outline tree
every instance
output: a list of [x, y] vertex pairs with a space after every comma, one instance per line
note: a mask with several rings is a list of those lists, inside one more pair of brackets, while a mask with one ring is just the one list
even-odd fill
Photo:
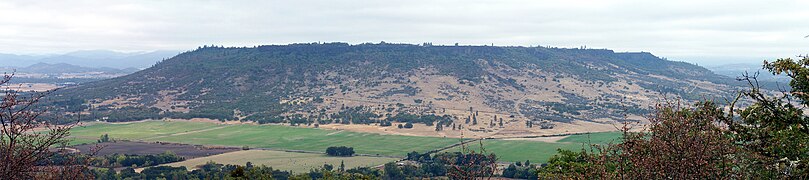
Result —
[[409, 122], [408, 122], [402, 127], [407, 128], [409, 128], [407, 129], [413, 128], [413, 124]]
[[237, 166], [235, 169], [230, 172], [230, 177], [235, 178], [244, 178], [245, 176], [245, 172], [244, 167], [240, 166]]
[[778, 59], [773, 62], [764, 61], [764, 68], [774, 75], [784, 74], [791, 78], [790, 84], [791, 88], [789, 92], [785, 92], [779, 97], [770, 97], [761, 90], [755, 76], [744, 75], [743, 79], [753, 88], [740, 94], [751, 99], [755, 102], [737, 113], [741, 120], [725, 119], [724, 123], [728, 124], [729, 131], [736, 143], [750, 153], [744, 160], [749, 162], [746, 173], [759, 175], [763, 178], [781, 179], [804, 178], [809, 177], [809, 143], [809, 119], [804, 112], [805, 108], [809, 105], [809, 56], [800, 56], [800, 61], [789, 58]]
[[387, 127], [387, 126], [391, 126], [393, 124], [389, 121], [384, 120], [380, 122], [380, 126]]
[[494, 117], [490, 123], [490, 127], [494, 127], [495, 125], [496, 120], [497, 122], [497, 117], [495, 114]]
[[461, 150], [455, 153], [451, 156], [442, 156], [438, 158], [447, 163], [447, 176], [451, 179], [470, 180], [484, 178], [490, 178], [494, 176], [494, 173], [497, 167], [497, 156], [494, 154], [487, 154], [481, 139], [479, 143], [478, 151], [473, 150], [463, 143], [460, 146]]
[[389, 180], [395, 180], [404, 179], [406, 178], [404, 174], [402, 173], [401, 169], [398, 168], [395, 163], [391, 162], [384, 164], [384, 172], [385, 174], [384, 179]]
[[516, 175], [517, 167], [514, 165], [516, 164], [509, 164], [509, 166], [503, 171], [502, 176], [508, 178], [514, 178], [515, 173]]
[[631, 132], [628, 123], [622, 127], [623, 137], [619, 144], [591, 145], [589, 152], [586, 148], [582, 153], [564, 151], [550, 160], [548, 166], [542, 168], [540, 172], [544, 178], [558, 178], [613, 179], [617, 178], [638, 179], [724, 179], [736, 174], [738, 169], [734, 167], [738, 150], [733, 144], [731, 137], [726, 134], [718, 123], [728, 118], [721, 108], [717, 107], [714, 103], [709, 101], [696, 104], [694, 108], [682, 108], [677, 104], [662, 104], [657, 106], [655, 114], [650, 117], [647, 131], [637, 132]]
[[101, 135], [98, 141], [100, 143], [105, 142], [109, 142], [110, 140], [110, 139], [108, 135], [109, 134], [105, 134]]
[[[39, 118], [43, 111], [36, 108], [36, 104], [48, 93], [35, 93], [24, 96], [12, 91], [5, 91], [0, 107], [0, 153], [0, 176], [4, 179], [92, 179], [92, 174], [87, 173], [86, 161], [70, 158], [59, 166], [38, 166], [38, 163], [51, 163], [50, 158], [57, 154], [51, 152], [49, 148], [55, 147], [60, 148], [65, 146], [68, 142], [69, 131], [74, 125], [60, 126], [55, 126]], [[13, 75], [4, 75], [0, 82], [0, 86], [5, 85], [12, 79]], [[35, 128], [43, 128], [48, 129], [42, 133], [33, 133]]]
[[352, 147], [340, 146], [335, 146], [337, 147], [331, 146], [333, 147], [328, 147], [326, 151], [326, 154], [330, 156], [338, 156], [349, 157], [354, 155], [355, 153]]
[[344, 172], [345, 170], [345, 165], [342, 159], [340, 165], [339, 170], [340, 172]]

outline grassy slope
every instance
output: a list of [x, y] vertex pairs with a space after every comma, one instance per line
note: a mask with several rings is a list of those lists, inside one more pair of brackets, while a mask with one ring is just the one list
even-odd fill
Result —
[[185, 161], [168, 164], [170, 166], [184, 166], [192, 169], [197, 166], [211, 161], [224, 164], [232, 164], [243, 165], [248, 162], [258, 165], [265, 165], [276, 169], [292, 171], [296, 173], [302, 173], [307, 172], [311, 169], [315, 169], [323, 166], [323, 164], [333, 164], [337, 169], [342, 161], [345, 164], [347, 169], [357, 167], [371, 167], [398, 160], [395, 158], [373, 157], [362, 156], [346, 157], [333, 157], [320, 154], [287, 152], [279, 151], [255, 150], [249, 150], [247, 151], [239, 151], [200, 158], [190, 159]]

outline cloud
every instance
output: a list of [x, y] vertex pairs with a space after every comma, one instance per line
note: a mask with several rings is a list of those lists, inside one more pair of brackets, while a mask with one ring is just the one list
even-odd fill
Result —
[[0, 1], [0, 53], [49, 53], [88, 49], [108, 49], [126, 51], [166, 49], [191, 49], [204, 44], [239, 46], [325, 41], [340, 41], [354, 43], [386, 41], [412, 43], [431, 42], [439, 44], [479, 44], [576, 47], [583, 46], [613, 49], [617, 51], [648, 51], [660, 56], [695, 62], [730, 61], [793, 56], [807, 50], [809, 39], [801, 38], [809, 34], [808, 13], [804, 9], [809, 3], [796, 1], [713, 1], [691, 0], [669, 1], [531, 1], [515, 0], [485, 1], [471, 0], [357, 1], [302, 0], [298, 1], [113, 1], [47, 1]]

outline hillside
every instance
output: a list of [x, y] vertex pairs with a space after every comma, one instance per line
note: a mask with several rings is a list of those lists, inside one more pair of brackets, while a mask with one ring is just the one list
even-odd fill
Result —
[[207, 118], [225, 120], [249, 120], [261, 123], [326, 124], [376, 125], [387, 126], [390, 121], [424, 123], [428, 133], [436, 130], [445, 135], [456, 136], [450, 129], [465, 129], [489, 135], [533, 134], [551, 130], [557, 132], [603, 130], [628, 115], [630, 120], [639, 120], [657, 102], [665, 98], [691, 101], [715, 97], [725, 97], [734, 92], [733, 80], [692, 64], [665, 60], [648, 53], [621, 53], [600, 49], [571, 49], [536, 47], [448, 46], [394, 44], [369, 44], [351, 45], [343, 43], [272, 45], [249, 48], [204, 47], [180, 54], [141, 71], [128, 75], [60, 90], [48, 102], [61, 108], [52, 112], [85, 112], [84, 118], [114, 121], [166, 118]]

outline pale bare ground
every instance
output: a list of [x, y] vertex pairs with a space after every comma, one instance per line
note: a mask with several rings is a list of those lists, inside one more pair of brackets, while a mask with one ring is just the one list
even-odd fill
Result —
[[184, 121], [199, 122], [203, 122], [221, 124], [231, 125], [238, 124], [250, 124], [254, 125], [258, 123], [252, 122], [244, 121], [222, 121], [213, 119], [205, 118], [193, 118], [191, 119], [167, 119], [170, 121]]
[[176, 97], [185, 93], [187, 91], [173, 90], [162, 90], [157, 92], [161, 98], [151, 106], [158, 108], [162, 110], [174, 112], [181, 112], [186, 113], [190, 111], [187, 107], [188, 102], [184, 101], [176, 100]]
[[[352, 91], [344, 92], [337, 90], [330, 96], [323, 97], [325, 101], [318, 107], [327, 109], [327, 113], [337, 113], [340, 106], [352, 107], [359, 106], [389, 106], [399, 103], [404, 104], [403, 108], [398, 108], [394, 114], [403, 112], [423, 114], [450, 115], [456, 117], [453, 125], [462, 125], [460, 129], [453, 130], [452, 126], [444, 127], [442, 131], [435, 131], [435, 127], [416, 123], [412, 129], [398, 129], [396, 124], [390, 127], [381, 127], [377, 125], [320, 124], [321, 128], [373, 133], [418, 136], [481, 138], [493, 137], [502, 138], [557, 134], [616, 131], [621, 125], [614, 120], [605, 118], [589, 121], [574, 121], [570, 123], [552, 123], [557, 126], [551, 129], [527, 128], [525, 124], [530, 119], [519, 112], [519, 105], [528, 100], [548, 102], [564, 102], [561, 92], [572, 93], [590, 99], [598, 98], [602, 94], [611, 94], [631, 100], [629, 104], [650, 105], [659, 99], [649, 98], [660, 96], [656, 92], [646, 91], [637, 84], [621, 79], [611, 84], [600, 85], [579, 81], [575, 76], [563, 75], [557, 82], [551, 81], [553, 74], [529, 69], [521, 69], [517, 75], [509, 74], [509, 70], [497, 65], [484, 64], [488, 70], [503, 77], [513, 78], [528, 88], [522, 92], [510, 87], [499, 86], [485, 82], [473, 85], [463, 84], [455, 77], [436, 74], [434, 69], [424, 68], [409, 75], [407, 83], [382, 83], [373, 87], [352, 87]], [[483, 97], [490, 91], [495, 91], [497, 97], [515, 102], [514, 108], [507, 111], [500, 110], [483, 103], [487, 99]], [[396, 94], [379, 98], [372, 97], [391, 89], [397, 89], [405, 86], [411, 86], [420, 89], [414, 96]], [[465, 119], [472, 116], [471, 106], [478, 120], [478, 124], [465, 123]], [[456, 93], [450, 98], [445, 91], [446, 86], [462, 93]], [[528, 76], [528, 72], [545, 76], [545, 79]], [[374, 110], [375, 114], [388, 114], [383, 110]], [[498, 123], [501, 117], [504, 122], [503, 127]], [[490, 124], [496, 115], [495, 125]], [[637, 92], [629, 95], [623, 91]], [[415, 103], [416, 100], [423, 100], [423, 103]], [[644, 119], [634, 117], [629, 119]]]
[[62, 87], [53, 84], [43, 83], [14, 83], [10, 84], [6, 84], [2, 86], [0, 86], [0, 89], [5, 89], [17, 91], [32, 92], [30, 91], [37, 92], [42, 92], [50, 90], [52, 90]]
[[506, 138], [502, 140], [515, 140], [530, 141], [534, 141], [545, 142], [554, 143], [558, 141], [567, 137], [569, 136], [554, 136], [552, 137], [544, 137], [526, 138]]
[[229, 125], [238, 124], [258, 124], [254, 122], [229, 121], [221, 121], [213, 119], [205, 118], [180, 119], [173, 119], [167, 118], [165, 119], [149, 119], [133, 121], [119, 122], [100, 122], [102, 121], [94, 122], [80, 122], [79, 126], [86, 126], [100, 123], [113, 124], [129, 124], [145, 122], [153, 121], [176, 122], [199, 122], [219, 124]]
[[300, 173], [307, 172], [311, 169], [316, 169], [326, 164], [330, 164], [338, 168], [341, 162], [345, 164], [346, 169], [357, 167], [374, 167], [388, 162], [392, 162], [398, 160], [397, 158], [358, 156], [348, 157], [335, 157], [317, 153], [309, 153], [291, 152], [267, 150], [246, 150], [232, 152], [216, 155], [185, 160], [180, 162], [171, 163], [165, 165], [177, 167], [184, 166], [190, 169], [197, 169], [199, 166], [209, 162], [214, 162], [222, 164], [230, 164], [243, 165], [250, 162], [256, 165], [264, 165], [278, 169]]
[[[391, 126], [385, 127], [374, 125], [340, 124], [325, 124], [319, 125], [319, 129], [341, 130], [357, 132], [383, 134], [413, 136], [447, 137], [452, 138], [513, 138], [531, 136], [550, 135], [576, 133], [582, 133], [605, 132], [615, 131], [619, 130], [620, 124], [605, 124], [582, 121], [575, 121], [571, 123], [557, 123], [557, 128], [549, 129], [528, 128], [521, 124], [510, 124], [503, 127], [487, 128], [490, 126], [478, 124], [469, 128], [466, 127], [461, 130], [454, 130], [450, 127], [446, 127], [441, 131], [435, 131], [435, 126], [427, 126], [423, 124], [413, 124], [413, 128], [398, 128], [397, 125], [402, 123], [395, 123]], [[483, 126], [485, 131], [478, 131]], [[493, 132], [487, 132], [490, 128]]]

